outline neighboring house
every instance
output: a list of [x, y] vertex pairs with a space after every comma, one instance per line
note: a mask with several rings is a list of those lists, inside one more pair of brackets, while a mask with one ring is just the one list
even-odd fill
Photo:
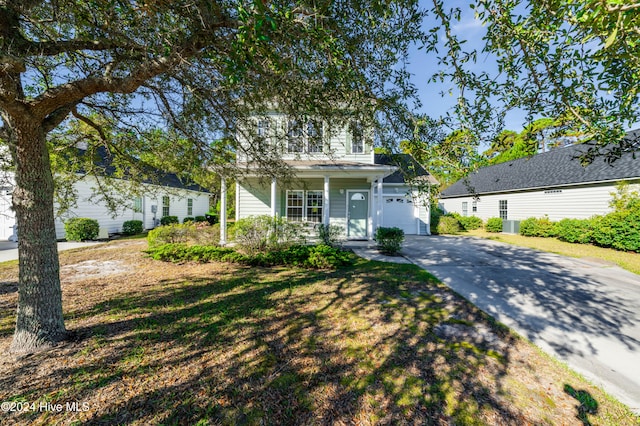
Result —
[[[187, 217], [202, 216], [209, 210], [209, 193], [196, 185], [184, 185], [174, 174], [164, 174], [157, 184], [143, 183], [145, 187], [141, 196], [132, 198], [128, 206], [123, 206], [117, 210], [114, 216], [98, 193], [96, 178], [87, 176], [73, 185], [77, 195], [76, 206], [60, 216], [56, 215], [56, 234], [58, 239], [65, 238], [64, 220], [74, 217], [86, 217], [98, 220], [100, 227], [110, 234], [122, 232], [122, 224], [128, 220], [142, 220], [144, 229], [151, 229], [158, 225], [160, 219], [164, 216], [177, 216], [180, 221]], [[6, 173], [4, 186], [0, 188], [0, 241], [9, 239], [16, 240], [14, 235], [15, 215], [11, 207], [11, 193], [14, 187], [5, 183], [12, 181], [12, 176]], [[118, 180], [120, 184], [128, 181]]]
[[[255, 122], [257, 135], [267, 137], [272, 145], [279, 148], [282, 158], [293, 170], [295, 177], [286, 183], [279, 182], [275, 179], [265, 185], [257, 172], [236, 183], [236, 219], [265, 214], [284, 217], [290, 221], [303, 222], [310, 225], [329, 224], [340, 226], [348, 239], [371, 239], [377, 227], [401, 227], [408, 234], [430, 234], [428, 198], [417, 191], [418, 183], [438, 183], [423, 168], [417, 167], [413, 176], [416, 181], [408, 182], [399, 171], [398, 164], [409, 161], [406, 157], [374, 155], [370, 133], [354, 123], [329, 133], [327, 124], [318, 124], [311, 121], [300, 125], [279, 114], [273, 114]], [[240, 158], [240, 163], [251, 167], [251, 158]], [[286, 129], [281, 137], [273, 129]]]
[[[596, 158], [590, 165], [583, 167], [578, 157], [588, 148], [583, 145], [578, 144], [563, 148], [559, 148], [527, 158], [523, 158], [479, 169], [442, 191], [439, 205], [447, 212], [456, 212], [464, 216], [477, 216], [485, 220], [491, 217], [500, 217], [506, 220], [521, 220], [531, 217], [542, 217], [546, 215], [552, 220], [556, 221], [565, 218], [588, 218], [594, 215], [601, 215], [611, 211], [609, 204], [618, 182], [625, 181], [640, 190], [640, 158], [634, 158], [633, 153], [627, 153], [609, 165], [602, 157]], [[636, 137], [638, 131], [630, 133], [628, 137]]]

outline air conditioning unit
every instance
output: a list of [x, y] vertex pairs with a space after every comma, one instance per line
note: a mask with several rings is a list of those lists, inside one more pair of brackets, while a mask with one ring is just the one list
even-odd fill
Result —
[[503, 220], [503, 225], [502, 232], [505, 233], [514, 234], [518, 234], [519, 232], [520, 225], [520, 221], [516, 220]]

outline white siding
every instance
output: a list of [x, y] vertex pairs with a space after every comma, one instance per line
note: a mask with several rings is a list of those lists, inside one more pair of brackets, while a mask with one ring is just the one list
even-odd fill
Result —
[[[473, 197], [466, 197], [441, 199], [440, 203], [446, 212], [457, 212], [462, 214], [462, 202], [468, 202], [468, 216], [475, 215], [485, 220], [492, 217], [499, 217], [499, 200], [507, 200], [508, 206], [508, 220], [521, 220], [531, 217], [542, 217], [547, 215], [550, 220], [556, 221], [566, 218], [588, 218], [594, 215], [602, 215], [611, 211], [609, 204], [612, 198], [611, 194], [616, 192], [615, 183], [597, 185], [588, 185], [577, 187], [561, 187], [548, 190], [541, 190], [485, 195], [479, 196], [477, 203], [478, 212], [472, 213], [472, 207]], [[640, 185], [635, 185], [636, 189], [640, 189]]]
[[[152, 229], [162, 216], [162, 196], [167, 194], [170, 198], [170, 215], [177, 216], [181, 222], [187, 215], [187, 198], [193, 198], [193, 216], [204, 215], [209, 209], [209, 197], [208, 193], [164, 187], [155, 185], [145, 185], [145, 193], [142, 204], [143, 212], [135, 212], [133, 208], [134, 200], [132, 199], [129, 206], [124, 206], [114, 213], [110, 212], [104, 202], [100, 200], [99, 196], [93, 197], [96, 184], [94, 178], [86, 178], [74, 185], [77, 192], [77, 205], [61, 217], [56, 218], [56, 232], [57, 238], [61, 239], [65, 237], [64, 220], [75, 217], [86, 217], [98, 220], [100, 227], [105, 228], [111, 234], [122, 232], [122, 223], [128, 220], [142, 220], [145, 229]], [[152, 205], [157, 205], [157, 213], [152, 213]]]

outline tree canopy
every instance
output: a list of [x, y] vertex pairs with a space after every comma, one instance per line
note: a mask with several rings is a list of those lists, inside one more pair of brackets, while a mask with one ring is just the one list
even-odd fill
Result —
[[105, 148], [111, 156], [131, 159], [130, 166], [145, 160], [144, 153], [159, 147], [150, 129], [160, 128], [180, 143], [174, 144], [188, 158], [198, 158], [204, 166], [224, 176], [235, 175], [234, 162], [223, 161], [229, 150], [246, 151], [265, 174], [282, 173], [282, 162], [264, 139], [252, 138], [252, 144], [238, 144], [255, 127], [248, 124], [256, 113], [274, 108], [293, 117], [311, 116], [338, 124], [355, 117], [373, 125], [394, 123], [394, 132], [404, 123], [404, 101], [415, 94], [402, 65], [410, 44], [421, 37], [421, 14], [415, 1], [401, 0], [363, 2], [354, 0], [328, 1], [304, 1], [162, 0], [151, 2], [109, 0], [75, 1], [0, 1], [0, 137], [11, 153], [17, 181], [12, 200], [20, 230], [20, 271], [18, 313], [12, 351], [33, 351], [65, 338], [53, 215], [54, 184], [51, 152], [66, 151], [74, 129], [91, 129], [101, 137], [89, 139]]
[[[476, 18], [487, 28], [481, 48], [473, 49], [463, 35], [452, 30], [463, 14], [461, 9], [441, 0], [431, 0], [431, 11], [438, 19], [438, 25], [432, 29], [427, 49], [439, 53], [440, 71], [432, 80], [442, 82], [453, 81], [459, 92], [456, 114], [460, 120], [460, 125], [488, 138], [501, 132], [505, 112], [516, 107], [527, 111], [530, 122], [539, 117], [565, 116], [574, 130], [580, 132], [591, 147], [588, 158], [603, 154], [614, 160], [624, 151], [638, 150], [638, 141], [623, 140], [624, 130], [640, 120], [638, 91], [640, 86], [640, 4], [618, 1], [591, 0], [587, 1], [565, 0], [530, 1], [526, 0], [481, 0], [462, 3], [474, 11]], [[603, 146], [611, 141], [618, 144], [603, 150]], [[493, 62], [495, 73], [488, 65]], [[483, 67], [476, 66], [482, 60]]]

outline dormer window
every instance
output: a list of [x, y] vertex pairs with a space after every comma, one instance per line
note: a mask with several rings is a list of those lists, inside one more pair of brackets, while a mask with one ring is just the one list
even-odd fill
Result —
[[311, 153], [323, 153], [323, 137], [322, 124], [312, 120], [302, 123], [297, 120], [290, 120], [288, 124], [287, 142], [287, 153], [300, 153], [304, 152]]
[[351, 142], [351, 154], [360, 154], [364, 153], [364, 133], [363, 129], [362, 124], [356, 121], [350, 122]]

